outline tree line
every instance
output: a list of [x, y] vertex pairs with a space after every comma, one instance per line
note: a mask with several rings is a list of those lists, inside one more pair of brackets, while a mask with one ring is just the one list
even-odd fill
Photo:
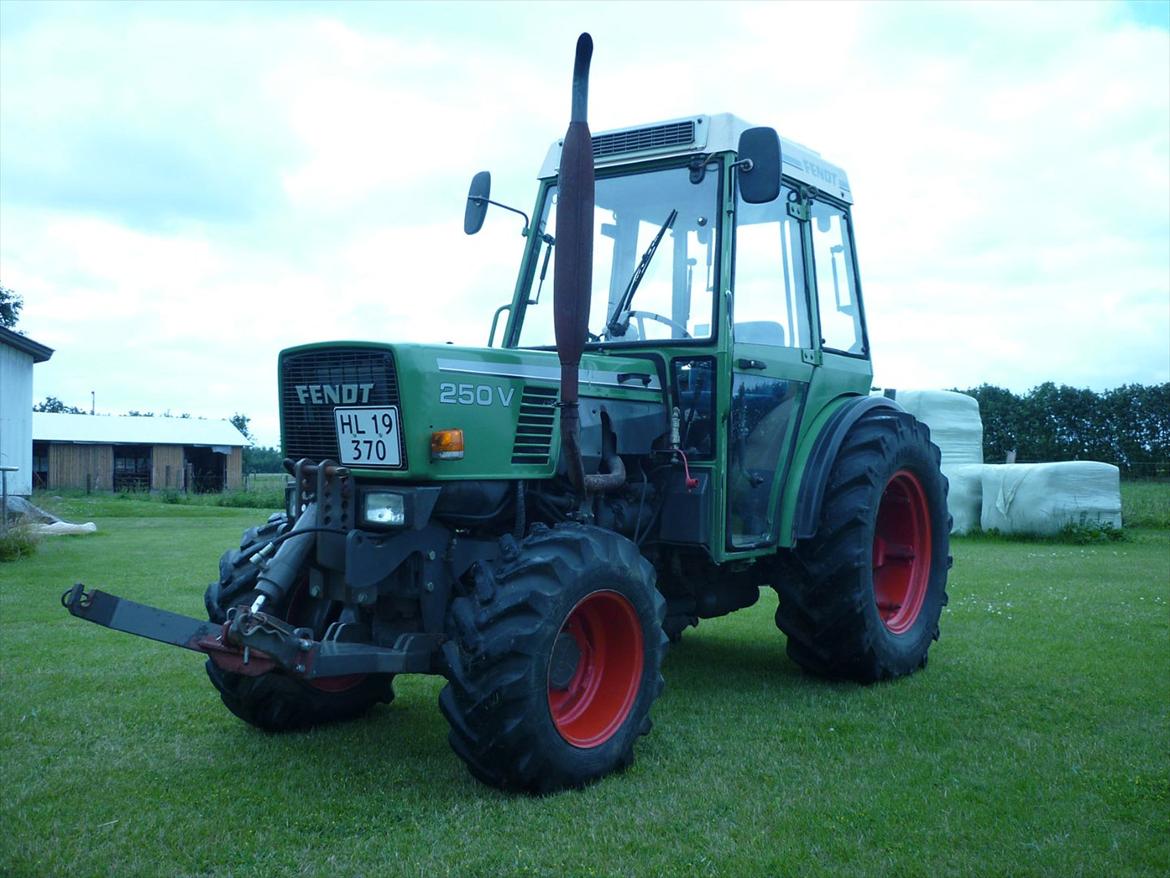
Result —
[[978, 399], [983, 425], [984, 459], [989, 463], [1002, 463], [1013, 450], [1018, 462], [1093, 460], [1116, 464], [1129, 477], [1170, 477], [1170, 382], [1156, 385], [1131, 384], [1100, 392], [1047, 382], [1020, 395], [990, 384], [959, 391]]

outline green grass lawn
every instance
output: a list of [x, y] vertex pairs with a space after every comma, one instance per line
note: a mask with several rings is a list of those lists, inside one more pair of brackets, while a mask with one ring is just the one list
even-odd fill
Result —
[[1166, 875], [1170, 858], [1170, 530], [1133, 530], [1126, 541], [1086, 546], [956, 539], [949, 605], [927, 670], [903, 681], [865, 688], [810, 679], [786, 659], [770, 589], [755, 607], [691, 630], [666, 659], [667, 689], [654, 711], [655, 730], [638, 745], [634, 768], [585, 790], [540, 799], [502, 795], [473, 781], [446, 745], [446, 724], [437, 710], [438, 678], [399, 677], [396, 702], [353, 724], [283, 736], [261, 734], [227, 714], [193, 653], [120, 634], [68, 617], [57, 598], [74, 581], [197, 616], [220, 552], [266, 512], [76, 496], [59, 501], [58, 511], [76, 521], [97, 520], [97, 535], [43, 540], [34, 557], [0, 565], [0, 875], [462, 875]]
[[1155, 481], [1122, 481], [1121, 486], [1123, 525], [1128, 527], [1170, 529], [1170, 483]]

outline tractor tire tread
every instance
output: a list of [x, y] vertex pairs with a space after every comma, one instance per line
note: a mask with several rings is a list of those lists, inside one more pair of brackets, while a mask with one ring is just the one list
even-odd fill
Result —
[[[447, 684], [439, 697], [440, 709], [450, 724], [449, 743], [479, 781], [504, 789], [540, 793], [580, 786], [632, 762], [634, 741], [650, 730], [649, 709], [665, 685], [660, 671], [668, 641], [661, 627], [665, 616], [665, 601], [654, 586], [655, 572], [632, 543], [611, 533], [582, 525], [564, 525], [532, 535], [522, 543], [522, 556], [495, 571], [496, 593], [485, 607], [472, 596], [455, 598], [451, 610], [453, 640], [443, 647], [449, 668]], [[650, 666], [648, 681], [644, 675], [628, 733], [620, 732], [612, 739], [618, 748], [606, 765], [592, 759], [563, 759], [558, 751], [572, 749], [564, 742], [550, 748], [546, 736], [557, 735], [548, 716], [534, 716], [533, 704], [544, 698], [543, 669], [535, 659], [547, 634], [548, 620], [564, 590], [581, 576], [619, 580], [623, 588], [641, 590], [650, 604], [653, 619], [644, 659]]]
[[[807, 671], [824, 677], [869, 683], [913, 672], [926, 664], [926, 649], [939, 636], [938, 617], [946, 601], [946, 571], [950, 568], [949, 541], [950, 518], [946, 508], [946, 480], [938, 469], [940, 454], [924, 424], [902, 411], [877, 411], [864, 414], [848, 433], [830, 472], [816, 535], [794, 547], [774, 584], [780, 598], [774, 622], [787, 636], [788, 656]], [[912, 648], [888, 638], [873, 607], [871, 571], [873, 518], [887, 481], [899, 467], [911, 467], [925, 487], [934, 549], [942, 548], [931, 568], [928, 596], [917, 624]]]

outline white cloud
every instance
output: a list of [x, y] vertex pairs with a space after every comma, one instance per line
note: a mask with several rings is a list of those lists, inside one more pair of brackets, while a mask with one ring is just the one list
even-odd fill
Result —
[[1170, 50], [1166, 32], [1126, 22], [1113, 4], [783, 4], [577, 4], [459, 5], [25, 7], [18, 21], [7, 4], [0, 35], [0, 273], [27, 301], [22, 328], [59, 351], [36, 371], [37, 391], [79, 403], [96, 387], [99, 409], [170, 409], [221, 417], [240, 410], [252, 415], [262, 442], [276, 441], [274, 357], [282, 346], [318, 339], [364, 337], [482, 344], [493, 310], [510, 296], [520, 247], [518, 218], [495, 211], [479, 237], [467, 239], [459, 229], [466, 184], [472, 171], [491, 167], [496, 197], [529, 211], [533, 177], [548, 144], [565, 126], [572, 38], [587, 27], [596, 39], [590, 109], [595, 129], [728, 109], [810, 145], [847, 168], [858, 200], [855, 215], [878, 382], [893, 386], [998, 383], [1021, 390], [1047, 379], [1097, 387], [1170, 380]]

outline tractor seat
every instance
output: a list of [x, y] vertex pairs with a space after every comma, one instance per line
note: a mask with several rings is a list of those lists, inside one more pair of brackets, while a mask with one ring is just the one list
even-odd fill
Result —
[[785, 333], [782, 325], [772, 321], [747, 321], [735, 323], [733, 328], [734, 340], [739, 343], [768, 345], [781, 347], [785, 346]]

